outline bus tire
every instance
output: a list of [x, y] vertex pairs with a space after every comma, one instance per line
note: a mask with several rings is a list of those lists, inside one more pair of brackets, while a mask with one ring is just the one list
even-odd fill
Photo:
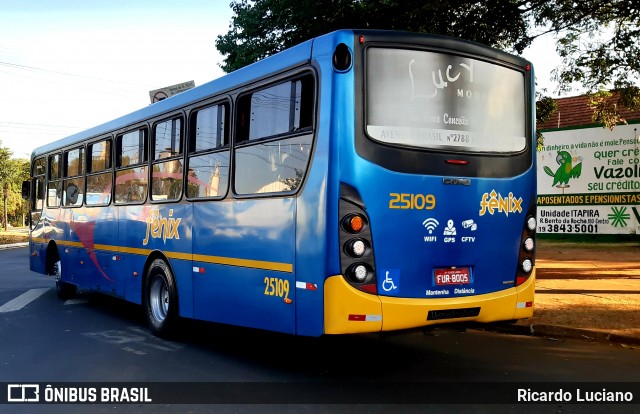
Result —
[[58, 297], [65, 300], [70, 299], [75, 297], [77, 292], [77, 286], [63, 281], [62, 280], [62, 263], [59, 257], [57, 250], [51, 250], [51, 254], [47, 257], [50, 257], [48, 268], [48, 274], [53, 275], [55, 279], [56, 291]]
[[77, 286], [66, 282], [58, 280], [56, 283], [56, 290], [57, 296], [61, 299], [66, 300], [71, 299], [75, 297], [77, 292]]
[[161, 259], [155, 259], [151, 264], [147, 272], [144, 284], [143, 302], [144, 310], [148, 325], [154, 335], [161, 337], [169, 336], [176, 322], [178, 311], [177, 295], [174, 278], [171, 270], [166, 262]]

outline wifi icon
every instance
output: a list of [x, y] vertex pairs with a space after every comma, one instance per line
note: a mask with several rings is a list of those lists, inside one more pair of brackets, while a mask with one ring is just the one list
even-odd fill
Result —
[[439, 225], [439, 223], [436, 219], [432, 218], [427, 218], [429, 219], [424, 220], [422, 224], [429, 232], [429, 234], [432, 234], [433, 230]]

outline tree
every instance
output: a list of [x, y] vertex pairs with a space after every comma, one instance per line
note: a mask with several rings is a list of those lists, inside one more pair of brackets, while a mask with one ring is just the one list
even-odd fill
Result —
[[[554, 80], [558, 82], [560, 92], [570, 92], [575, 84], [579, 84], [589, 92], [592, 110], [594, 110], [593, 121], [612, 129], [617, 123], [627, 123], [619, 114], [620, 107], [636, 110], [640, 110], [640, 89], [638, 83], [640, 76], [640, 3], [627, 0], [584, 0], [580, 1], [560, 0], [546, 1], [534, 9], [534, 18], [539, 26], [544, 26], [557, 37], [557, 51], [562, 59], [562, 64], [554, 71]], [[606, 89], [612, 88], [619, 91], [616, 95], [609, 93]]]
[[519, 54], [538, 36], [553, 35], [557, 40], [557, 49], [564, 62], [554, 73], [560, 92], [567, 92], [577, 83], [594, 94], [603, 87], [621, 90], [620, 99], [614, 105], [610, 103], [601, 104], [606, 116], [600, 119], [616, 119], [606, 114], [607, 108], [625, 106], [630, 109], [640, 109], [640, 89], [637, 85], [640, 73], [640, 3], [627, 0], [490, 0], [484, 1], [421, 0], [233, 0], [230, 5], [234, 13], [229, 30], [226, 34], [217, 37], [216, 46], [225, 59], [221, 66], [227, 73], [308, 39], [341, 28], [360, 28], [393, 29], [449, 35], [474, 41]]
[[7, 148], [2, 147], [0, 142], [0, 192], [2, 200], [3, 209], [2, 210], [2, 215], [0, 221], [4, 225], [2, 226], [5, 230], [7, 227], [7, 200], [8, 194], [5, 193], [5, 188], [8, 188], [10, 180], [13, 178], [13, 173], [10, 167], [10, 163], [12, 152]]
[[[550, 119], [551, 115], [557, 110], [558, 106], [554, 99], [548, 97], [542, 96], [537, 100], [536, 105], [536, 124], [539, 125], [545, 122]], [[536, 147], [537, 151], [542, 151], [544, 146], [544, 138], [543, 133], [537, 132], [537, 143]]]
[[30, 161], [26, 159], [11, 159], [9, 163], [10, 164], [10, 168], [13, 172], [13, 177], [9, 184], [8, 215], [10, 223], [15, 226], [22, 226], [27, 213], [28, 213], [28, 204], [22, 197], [22, 182], [29, 179], [30, 175]]
[[[500, 0], [447, 2], [448, 1], [400, 0], [234, 0], [231, 4], [234, 15], [228, 34], [217, 36], [216, 45], [221, 54], [226, 56], [221, 66], [227, 73], [313, 37], [342, 28], [361, 28], [390, 29], [436, 33], [465, 38], [506, 49], [513, 48], [521, 52], [530, 42], [527, 36], [528, 21], [523, 18], [517, 2]], [[501, 16], [501, 24], [495, 24], [489, 16]]]
[[29, 175], [30, 162], [28, 160], [12, 159], [12, 152], [7, 148], [2, 146], [2, 141], [0, 141], [0, 189], [2, 209], [0, 220], [4, 229], [5, 225], [4, 196], [5, 184], [9, 190], [7, 201], [7, 208], [6, 215], [13, 224], [21, 224], [20, 217], [26, 213], [26, 206], [21, 197], [21, 187], [22, 181], [28, 179]]

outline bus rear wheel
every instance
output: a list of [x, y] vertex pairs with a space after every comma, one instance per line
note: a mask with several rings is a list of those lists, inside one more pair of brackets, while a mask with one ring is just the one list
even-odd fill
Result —
[[154, 334], [161, 337], [168, 336], [171, 332], [176, 322], [177, 316], [177, 297], [174, 278], [171, 270], [165, 261], [161, 259], [155, 259], [150, 266], [145, 279], [143, 303], [146, 317], [149, 327]]

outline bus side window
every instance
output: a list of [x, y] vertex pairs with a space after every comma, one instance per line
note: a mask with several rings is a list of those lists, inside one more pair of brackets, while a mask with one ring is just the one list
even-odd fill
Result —
[[300, 186], [306, 172], [313, 139], [314, 99], [315, 80], [312, 75], [304, 75], [298, 78], [269, 87], [240, 97], [238, 103], [237, 122], [239, 126], [236, 138], [235, 181], [235, 193], [242, 194], [284, 193], [296, 191]]
[[152, 169], [151, 199], [154, 201], [177, 200], [181, 197], [183, 185], [183, 162], [182, 158], [183, 150], [183, 123], [181, 118], [176, 118], [156, 124], [153, 130], [153, 141], [154, 145]]
[[44, 208], [45, 192], [46, 159], [44, 157], [34, 160], [32, 168], [33, 184], [31, 198], [31, 209], [35, 211], [40, 211]]
[[229, 162], [228, 107], [225, 103], [207, 107], [196, 111], [191, 117], [191, 124], [189, 142], [189, 154], [187, 180], [187, 197], [191, 199], [196, 198], [221, 198], [225, 196], [228, 190], [229, 172]]
[[39, 177], [35, 179], [35, 204], [34, 209], [40, 211], [42, 210], [44, 206], [45, 194], [44, 177]]
[[61, 154], [59, 153], [49, 156], [48, 163], [48, 175], [47, 198], [47, 206], [53, 208], [59, 207], [61, 203], [62, 191], [62, 186], [60, 170], [61, 160]]
[[84, 198], [84, 148], [77, 148], [64, 152], [64, 176], [65, 178], [63, 182], [63, 206], [77, 207], [82, 205]]
[[112, 184], [113, 179], [112, 175], [111, 148], [111, 139], [107, 139], [88, 145], [87, 150], [87, 160], [86, 197], [85, 204], [88, 206], [104, 206], [109, 204], [111, 200]]
[[116, 137], [116, 165], [115, 202], [117, 204], [134, 203], [138, 204], [142, 203], [146, 200], [148, 188], [147, 149], [147, 129], [139, 129]]

